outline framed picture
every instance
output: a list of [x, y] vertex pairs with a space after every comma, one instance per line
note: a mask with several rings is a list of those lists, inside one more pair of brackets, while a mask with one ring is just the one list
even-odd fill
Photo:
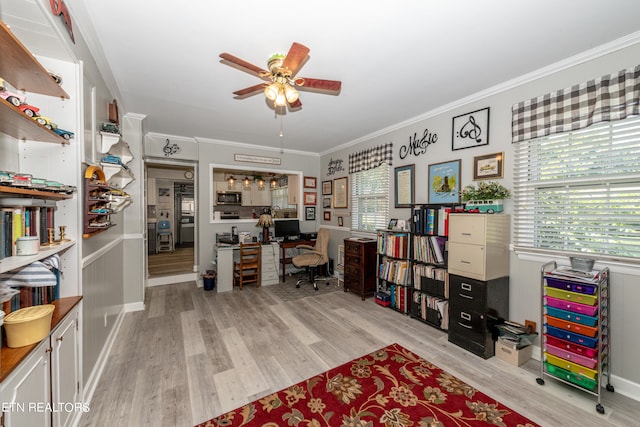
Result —
[[312, 221], [316, 219], [316, 210], [315, 206], [313, 207], [305, 207], [305, 220]]
[[460, 170], [461, 160], [455, 160], [452, 161], [428, 165], [428, 203], [436, 204], [449, 203], [459, 203], [460, 195]]
[[489, 107], [465, 114], [457, 116], [453, 118], [452, 141], [452, 149], [456, 150], [485, 145], [489, 145]]
[[326, 221], [330, 221], [331, 219], [331, 212], [329, 211], [324, 211], [324, 220]]
[[339, 216], [338, 219], [338, 226], [342, 227], [344, 225], [343, 221], [343, 217], [341, 216]]
[[317, 193], [315, 192], [304, 192], [304, 205], [316, 205], [317, 201]]
[[390, 219], [388, 226], [389, 231], [390, 230], [394, 229], [397, 225], [398, 219]]
[[415, 164], [395, 168], [395, 208], [408, 208], [414, 203], [415, 185]]
[[503, 174], [504, 162], [503, 163], [504, 156], [503, 152], [474, 157], [473, 175], [473, 179], [476, 180], [502, 178]]
[[317, 186], [317, 178], [313, 177], [304, 177], [304, 188], [316, 188]]
[[322, 184], [322, 195], [331, 195], [333, 186], [332, 185], [333, 182], [330, 180], [326, 181], [323, 181]]
[[334, 194], [333, 207], [337, 209], [348, 208], [348, 177], [334, 179]]
[[323, 209], [324, 208], [331, 208], [332, 197], [323, 197], [322, 202]]

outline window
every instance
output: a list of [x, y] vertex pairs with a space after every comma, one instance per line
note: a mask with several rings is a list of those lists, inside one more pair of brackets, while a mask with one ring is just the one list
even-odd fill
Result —
[[544, 252], [571, 252], [596, 255], [602, 259], [616, 259], [639, 262], [640, 254], [640, 119], [636, 116], [622, 120], [595, 124], [583, 129], [515, 143], [514, 188], [514, 242], [516, 248]]
[[389, 184], [390, 166], [386, 163], [382, 163], [380, 166], [363, 171], [354, 173], [350, 176], [351, 182], [352, 230], [373, 232], [377, 229], [387, 227], [389, 220]]

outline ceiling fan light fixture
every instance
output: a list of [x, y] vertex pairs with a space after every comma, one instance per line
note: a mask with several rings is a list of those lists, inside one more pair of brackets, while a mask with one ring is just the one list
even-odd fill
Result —
[[285, 91], [281, 89], [282, 90], [279, 90], [278, 94], [274, 102], [275, 102], [275, 105], [281, 107], [286, 105], [286, 98]]
[[279, 91], [279, 85], [275, 83], [272, 83], [266, 87], [264, 91], [265, 95], [269, 100], [274, 101], [275, 101]]
[[286, 85], [285, 90], [285, 96], [286, 98], [288, 103], [292, 103], [298, 100], [299, 96], [298, 91], [293, 87], [289, 85]]

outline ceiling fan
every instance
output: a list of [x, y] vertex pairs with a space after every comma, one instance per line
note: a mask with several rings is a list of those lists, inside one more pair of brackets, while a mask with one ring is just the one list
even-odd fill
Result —
[[236, 99], [243, 99], [261, 92], [271, 101], [276, 113], [285, 114], [287, 106], [290, 111], [297, 111], [303, 106], [299, 98], [298, 90], [325, 94], [338, 95], [341, 89], [341, 81], [299, 77], [295, 77], [299, 71], [309, 58], [308, 54], [310, 49], [299, 43], [293, 42], [287, 55], [275, 54], [267, 60], [268, 71], [227, 53], [219, 54], [222, 63], [256, 76], [265, 82], [233, 92]]

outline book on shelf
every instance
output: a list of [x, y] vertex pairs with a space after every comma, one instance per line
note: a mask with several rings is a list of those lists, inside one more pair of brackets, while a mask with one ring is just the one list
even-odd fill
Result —
[[16, 255], [16, 242], [19, 237], [28, 236], [38, 236], [41, 243], [46, 243], [48, 240], [47, 228], [55, 228], [54, 215], [54, 207], [48, 206], [44, 207], [36, 206], [23, 206], [21, 207], [7, 207], [0, 209], [0, 259]]

